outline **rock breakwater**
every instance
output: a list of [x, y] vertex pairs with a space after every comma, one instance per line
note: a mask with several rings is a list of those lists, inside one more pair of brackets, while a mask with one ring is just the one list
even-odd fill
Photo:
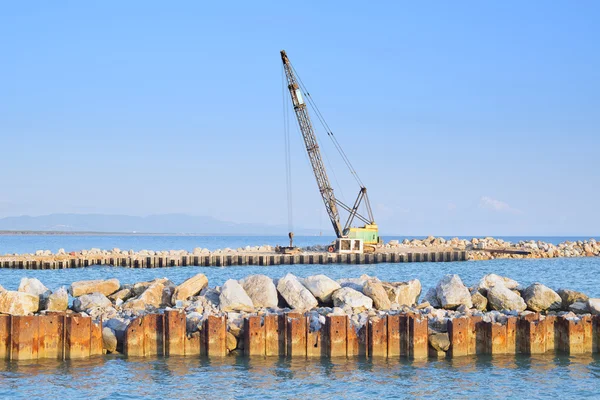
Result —
[[[405, 318], [407, 324], [425, 321], [426, 339], [425, 351], [438, 357], [452, 351], [451, 343], [456, 343], [462, 324], [487, 324], [482, 329], [498, 326], [509, 327], [519, 321], [562, 321], [567, 324], [591, 324], [594, 334], [599, 335], [600, 300], [567, 288], [553, 289], [538, 282], [525, 287], [513, 279], [493, 274], [486, 275], [468, 287], [458, 275], [446, 275], [422, 296], [421, 283], [417, 280], [402, 282], [383, 281], [371, 276], [334, 280], [322, 274], [302, 278], [289, 273], [277, 280], [263, 275], [251, 275], [239, 280], [228, 279], [222, 286], [212, 286], [204, 274], [198, 274], [177, 284], [165, 278], [123, 285], [116, 279], [73, 282], [68, 288], [49, 289], [36, 278], [23, 278], [17, 290], [1, 289], [0, 294], [0, 313], [16, 316], [41, 315], [63, 315], [87, 318], [102, 326], [103, 351], [136, 354], [135, 346], [130, 342], [143, 324], [162, 330], [167, 321], [163, 318], [176, 318], [181, 324], [181, 334], [199, 341], [212, 327], [222, 334], [225, 353], [242, 353], [247, 351], [249, 329], [264, 329], [266, 318], [275, 318], [273, 323], [280, 329], [304, 332], [304, 349], [309, 338], [331, 328], [331, 323], [344, 323], [344, 332], [354, 332], [359, 341], [373, 340], [380, 320], [395, 324], [396, 318]], [[297, 328], [286, 325], [289, 318], [300, 321]], [[386, 341], [393, 337], [386, 326]], [[248, 324], [258, 318], [258, 328]]]
[[300, 254], [288, 255], [277, 253], [274, 248], [268, 245], [232, 249], [228, 248], [211, 251], [205, 248], [196, 248], [192, 251], [182, 250], [166, 250], [162, 251], [144, 250], [123, 250], [116, 248], [107, 251], [97, 248], [66, 253], [63, 248], [54, 254], [49, 250], [39, 250], [34, 253], [16, 254], [6, 254], [0, 257], [0, 267], [22, 269], [56, 269], [85, 267], [95, 265], [107, 265], [137, 268], [147, 268], [196, 265], [200, 266], [267, 265], [290, 264], [325, 264], [330, 263], [355, 264], [483, 260], [498, 258], [524, 258], [593, 257], [600, 256], [600, 243], [594, 239], [574, 241], [567, 241], [557, 244], [533, 240], [527, 241], [511, 242], [490, 237], [482, 238], [462, 239], [456, 238], [448, 239], [430, 236], [424, 239], [391, 240], [371, 254], [333, 254], [327, 252], [327, 246], [312, 246], [303, 248]]

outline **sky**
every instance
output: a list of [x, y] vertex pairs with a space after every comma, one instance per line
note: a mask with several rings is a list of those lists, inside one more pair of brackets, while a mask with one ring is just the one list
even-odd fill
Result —
[[[280, 50], [284, 49], [369, 191], [375, 219], [383, 233], [409, 235], [599, 235], [600, 98], [600, 3], [593, 1], [414, 2], [392, 1], [216, 2], [108, 1], [102, 2], [30, 1], [0, 3], [0, 217], [57, 213], [102, 213], [136, 215], [183, 213], [246, 223], [288, 224], [284, 140], [284, 104]], [[290, 120], [293, 226], [331, 230], [295, 121]], [[317, 120], [312, 116], [336, 195], [350, 204], [359, 190]]]

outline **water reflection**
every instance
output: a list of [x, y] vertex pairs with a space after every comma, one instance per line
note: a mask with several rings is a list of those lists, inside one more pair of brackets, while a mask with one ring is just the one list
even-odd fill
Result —
[[145, 359], [129, 359], [119, 356], [67, 361], [48, 360], [32, 362], [0, 361], [0, 397], [23, 398], [162, 398], [167, 397], [180, 399], [206, 397], [211, 394], [220, 398], [261, 398], [301, 397], [326, 394], [325, 398], [344, 397], [464, 397], [469, 396], [502, 397], [511, 396], [533, 398], [555, 394], [565, 398], [574, 393], [593, 396], [599, 395], [597, 381], [600, 376], [600, 359], [598, 355], [566, 356], [549, 354], [529, 356], [483, 356], [421, 361], [354, 358], [316, 359], [291, 359], [283, 357], [258, 357], [192, 358], [176, 357]]

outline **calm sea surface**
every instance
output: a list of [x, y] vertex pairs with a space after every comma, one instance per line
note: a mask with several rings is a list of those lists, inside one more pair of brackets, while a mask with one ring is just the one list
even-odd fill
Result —
[[[297, 398], [311, 396], [323, 398], [412, 398], [416, 397], [443, 398], [600, 398], [600, 360], [598, 356], [572, 357], [547, 355], [531, 357], [512, 356], [467, 358], [421, 362], [357, 359], [329, 360], [291, 360], [283, 358], [253, 359], [230, 357], [220, 360], [176, 358], [129, 359], [119, 356], [110, 356], [81, 361], [0, 362], [0, 398], [37, 398], [86, 399], [109, 398], [168, 398], [172, 399], [213, 398]], [[484, 275], [492, 272], [511, 277], [525, 285], [538, 281], [556, 289], [562, 287], [580, 290], [594, 297], [600, 297], [600, 258], [543, 260], [498, 260], [471, 262], [358, 265], [314, 265], [259, 267], [182, 267], [140, 270], [109, 267], [47, 271], [0, 270], [0, 284], [8, 289], [16, 289], [22, 276], [37, 277], [52, 290], [76, 280], [118, 277], [123, 284], [165, 276], [178, 283], [201, 271], [208, 276], [210, 285], [219, 285], [229, 278], [239, 279], [254, 272], [279, 277], [290, 271], [302, 277], [323, 272], [332, 278], [355, 277], [366, 274], [389, 280], [401, 281], [416, 278], [420, 279], [425, 291], [447, 273], [458, 273], [468, 286], [473, 284]], [[64, 248], [68, 251], [89, 248], [154, 249], [235, 248], [247, 245], [284, 244], [286, 237], [131, 236], [17, 236], [0, 236], [0, 253], [31, 252], [40, 249]], [[329, 238], [304, 237], [297, 240], [299, 246], [327, 243]], [[555, 243], [579, 238], [541, 238]]]

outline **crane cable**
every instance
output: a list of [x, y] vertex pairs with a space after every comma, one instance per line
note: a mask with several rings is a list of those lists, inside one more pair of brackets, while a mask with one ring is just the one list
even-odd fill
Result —
[[324, 128], [327, 134], [332, 141], [336, 149], [341, 156], [345, 163], [348, 168], [361, 188], [364, 186], [361, 180], [346, 154], [343, 150], [339, 142], [333, 133], [323, 116], [316, 104], [294, 67], [290, 61], [290, 65], [295, 74], [298, 78], [298, 82], [303, 92], [315, 114]]
[[285, 157], [286, 179], [286, 190], [288, 214], [288, 228], [289, 232], [294, 232], [293, 220], [292, 185], [291, 162], [290, 137], [289, 117], [288, 96], [286, 96], [286, 83], [285, 85], [286, 78], [284, 69], [282, 65], [282, 93], [283, 115], [283, 129], [284, 139]]
[[[326, 164], [333, 177], [336, 186], [339, 193], [339, 199], [340, 197], [345, 204], [346, 200], [341, 184], [340, 185], [334, 168], [325, 149], [321, 144], [319, 138], [315, 136], [323, 157]], [[285, 95], [286, 86], [285, 83], [286, 79], [282, 78], [284, 97], [284, 104], [285, 110], [289, 113], [289, 96]], [[312, 169], [311, 161], [307, 152], [303, 153], [308, 164]], [[295, 124], [297, 132], [300, 137], [304, 137], [298, 124]], [[286, 114], [288, 119], [288, 135], [289, 137], [289, 115], [290, 114]], [[283, 76], [285, 77], [285, 70], [284, 68]], [[290, 141], [288, 136], [288, 146]], [[286, 151], [290, 152], [289, 147]], [[289, 180], [291, 180], [291, 171]], [[290, 198], [291, 196], [291, 187], [290, 189]], [[291, 208], [291, 199], [289, 202]]]

